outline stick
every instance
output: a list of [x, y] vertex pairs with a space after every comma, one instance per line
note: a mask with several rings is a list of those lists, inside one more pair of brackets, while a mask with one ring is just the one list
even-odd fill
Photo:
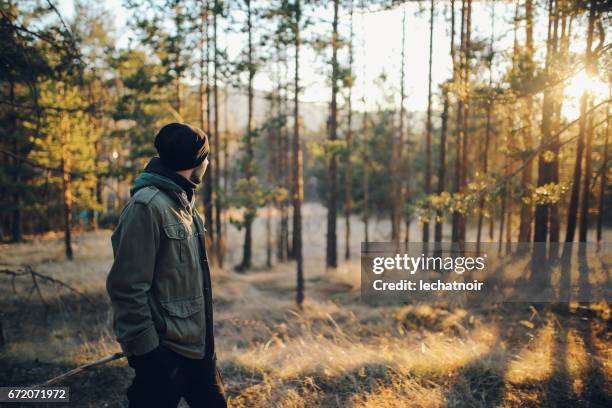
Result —
[[50, 386], [56, 384], [65, 380], [77, 374], [82, 372], [108, 363], [112, 361], [120, 359], [127, 356], [122, 352], [118, 352], [104, 357], [90, 363], [85, 364], [78, 367], [62, 374], [58, 376], [52, 378], [40, 384], [34, 385], [32, 387], [41, 387]]
[[91, 305], [96, 306], [86, 295], [75, 288], [62, 281], [35, 271], [29, 266], [25, 266], [23, 271], [18, 271], [6, 269], [0, 269], [0, 274], [5, 274], [11, 276], [12, 282], [11, 280], [13, 291], [16, 292], [15, 283], [15, 277], [30, 275], [33, 283], [33, 288], [30, 292], [35, 289], [36, 289], [42, 301], [46, 306], [46, 303], [43, 297], [38, 284], [37, 278], [63, 287], [81, 297]]

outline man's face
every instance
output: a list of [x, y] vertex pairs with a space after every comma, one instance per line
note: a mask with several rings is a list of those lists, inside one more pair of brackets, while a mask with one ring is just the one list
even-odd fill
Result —
[[193, 169], [191, 173], [189, 178], [192, 182], [196, 184], [200, 184], [202, 181], [206, 170], [209, 163], [208, 156], [199, 166]]

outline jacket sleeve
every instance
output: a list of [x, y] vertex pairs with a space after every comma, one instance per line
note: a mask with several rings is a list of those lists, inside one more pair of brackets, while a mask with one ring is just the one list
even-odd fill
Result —
[[116, 336], [124, 352], [129, 355], [142, 355], [156, 348], [159, 344], [159, 339], [152, 320], [150, 307], [148, 303], [148, 293], [151, 287], [154, 273], [156, 253], [159, 247], [160, 233], [159, 223], [149, 206], [143, 203], [134, 202], [125, 209], [111, 238], [114, 252], [114, 261], [107, 279], [106, 286], [111, 300], [114, 317], [114, 328]]

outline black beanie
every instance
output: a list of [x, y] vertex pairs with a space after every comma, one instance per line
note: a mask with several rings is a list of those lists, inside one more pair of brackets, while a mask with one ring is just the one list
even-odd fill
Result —
[[174, 123], [170, 123], [161, 128], [155, 138], [154, 144], [157, 150], [163, 164], [170, 169], [176, 171], [184, 170], [194, 168], [200, 165], [208, 155], [209, 151], [209, 145], [207, 136], [202, 130], [185, 124]]

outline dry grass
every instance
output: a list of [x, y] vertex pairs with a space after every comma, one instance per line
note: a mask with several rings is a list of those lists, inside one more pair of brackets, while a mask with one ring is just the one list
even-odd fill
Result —
[[[359, 260], [344, 263], [335, 271], [325, 271], [322, 265], [323, 237], [316, 238], [319, 216], [310, 208], [313, 219], [306, 225], [306, 254], [307, 300], [302, 311], [294, 307], [294, 264], [276, 265], [273, 269], [241, 274], [215, 269], [214, 277], [216, 336], [221, 370], [232, 407], [369, 407], [610, 406], [612, 391], [612, 346], [609, 304], [562, 308], [516, 304], [499, 305], [481, 310], [450, 308], [444, 304], [373, 308], [359, 301]], [[46, 307], [34, 297], [26, 302], [29, 286], [20, 281], [14, 294], [9, 279], [0, 276], [0, 302], [7, 342], [0, 354], [0, 386], [37, 383], [74, 366], [119, 350], [110, 327], [109, 307], [104, 290], [104, 280], [112, 259], [108, 230], [75, 236], [75, 262], [64, 261], [61, 236], [49, 236], [26, 243], [0, 246], [0, 263], [10, 265], [29, 264], [39, 271], [65, 281], [85, 292], [93, 306], [64, 290], [43, 285]], [[68, 381], [74, 406], [125, 406], [124, 391], [132, 375], [123, 360]], [[234, 230], [227, 242], [240, 242]], [[356, 236], [353, 253], [359, 255], [359, 242]], [[262, 221], [255, 228], [261, 233]]]

